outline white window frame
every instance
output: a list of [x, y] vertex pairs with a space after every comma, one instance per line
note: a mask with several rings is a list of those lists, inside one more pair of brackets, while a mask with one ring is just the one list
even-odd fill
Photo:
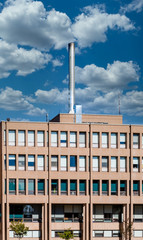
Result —
[[61, 168], [60, 166], [61, 171], [67, 171], [67, 156], [63, 156], [65, 155], [61, 156], [61, 160], [60, 158], [61, 162]]
[[117, 133], [111, 133], [111, 148], [117, 148], [117, 135], [118, 137]]
[[108, 133], [107, 132], [103, 132], [102, 135], [102, 148], [108, 148]]
[[117, 170], [117, 157], [111, 156], [111, 170], [112, 172], [116, 172]]
[[84, 156], [79, 156], [79, 171], [85, 171], [86, 169], [86, 157]]
[[[51, 158], [51, 171], [57, 171], [58, 169], [58, 156], [56, 155], [52, 155]], [[53, 166], [52, 167], [52, 165], [53, 165]]]
[[15, 146], [16, 144], [16, 131], [14, 130], [9, 130], [8, 135], [8, 142], [9, 144], [7, 145], [11, 146]]
[[38, 155], [37, 158], [37, 170], [44, 171], [45, 163], [45, 156], [43, 155]]
[[[26, 158], [26, 156], [24, 155], [18, 155], [18, 169], [21, 170], [25, 170]], [[25, 163], [20, 165], [19, 164], [20, 162]]]
[[70, 147], [76, 147], [77, 145], [77, 132], [71, 131], [70, 134]]
[[[108, 170], [108, 157], [104, 156], [103, 158], [102, 156], [102, 172], [107, 172]], [[103, 166], [103, 164], [105, 165], [107, 166]]]
[[57, 147], [58, 145], [58, 132], [56, 131], [51, 131], [51, 146], [53, 147]]
[[33, 147], [35, 146], [35, 131], [33, 130], [28, 130], [28, 146]]
[[82, 148], [86, 147], [86, 132], [79, 132], [79, 147], [83, 147]]
[[98, 148], [99, 146], [99, 133], [97, 132], [93, 132], [92, 135], [92, 147], [94, 148]]
[[127, 134], [125, 133], [120, 133], [120, 148], [126, 148], [126, 144]]
[[99, 170], [99, 156], [93, 156], [92, 159], [92, 167], [93, 171], [98, 172]]
[[60, 146], [63, 147], [67, 147], [67, 132], [65, 131], [61, 131], [60, 134]]
[[44, 147], [44, 142], [45, 138], [44, 131], [41, 130], [42, 131], [38, 130], [40, 131], [37, 131], [37, 146], [42, 147]]
[[138, 149], [139, 148], [140, 134], [136, 133], [134, 133], [133, 136], [133, 147], [134, 149]]
[[18, 130], [18, 146], [25, 146], [25, 138], [26, 140], [25, 135], [25, 130]]
[[[120, 172], [126, 172], [127, 160], [127, 158], [123, 156], [121, 156], [120, 159]], [[124, 163], [123, 161], [124, 159]]]

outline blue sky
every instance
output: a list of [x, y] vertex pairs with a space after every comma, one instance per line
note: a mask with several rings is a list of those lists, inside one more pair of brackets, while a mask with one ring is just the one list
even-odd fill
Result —
[[23, 0], [9, 0], [0, 2], [0, 120], [5, 120], [9, 117], [11, 120], [26, 121], [45, 121], [47, 112], [50, 119], [59, 113], [68, 113], [68, 54], [67, 49], [68, 43], [74, 41], [76, 50], [75, 69], [76, 86], [75, 93], [75, 103], [83, 105], [83, 113], [100, 114], [118, 114], [118, 97], [120, 94], [120, 108], [125, 124], [143, 124], [143, 15], [143, 0], [107, 0], [109, 1], [102, 0], [98, 1], [90, 0], [74, 0], [70, 1], [60, 0], [45, 0], [41, 1]]

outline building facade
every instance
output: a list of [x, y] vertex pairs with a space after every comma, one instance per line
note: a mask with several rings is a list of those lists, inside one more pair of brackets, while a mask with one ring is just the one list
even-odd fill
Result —
[[128, 226], [129, 222], [133, 224], [133, 236], [130, 238], [136, 240], [143, 238], [143, 126], [122, 124], [122, 116], [100, 115], [82, 115], [82, 123], [76, 123], [74, 114], [59, 114], [51, 122], [20, 122], [2, 121], [0, 124], [0, 172], [1, 176], [0, 193], [0, 239], [5, 240], [15, 240], [17, 239], [9, 228], [11, 220], [23, 220], [29, 229], [26, 239], [40, 240], [54, 240], [59, 239], [58, 234], [68, 228], [72, 230], [74, 235], [74, 239], [91, 240], [91, 239], [100, 240], [104, 238], [117, 240], [121, 239], [121, 234]]

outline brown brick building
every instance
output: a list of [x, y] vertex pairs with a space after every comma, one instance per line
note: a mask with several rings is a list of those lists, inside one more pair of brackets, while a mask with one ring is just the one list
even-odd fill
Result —
[[125, 227], [128, 218], [133, 224], [133, 234], [132, 239], [143, 239], [143, 126], [122, 124], [122, 116], [88, 115], [82, 115], [82, 123], [76, 123], [73, 114], [60, 114], [49, 122], [20, 122], [2, 121], [0, 124], [0, 171], [1, 175], [0, 194], [1, 213], [0, 230], [0, 240], [15, 240], [13, 232], [9, 230], [10, 221], [15, 220], [23, 220], [29, 229], [26, 239], [37, 240], [51, 240], [58, 239], [58, 232], [70, 227], [73, 231], [75, 239], [92, 240], [90, 239], [100, 240], [104, 238], [107, 240], [119, 240], [121, 229]]

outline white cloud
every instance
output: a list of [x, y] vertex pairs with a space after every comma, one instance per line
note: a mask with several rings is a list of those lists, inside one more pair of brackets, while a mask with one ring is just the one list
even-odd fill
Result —
[[128, 12], [133, 12], [131, 11], [141, 12], [143, 9], [143, 0], [133, 0], [132, 2], [128, 4], [123, 7], [121, 7], [121, 12], [125, 12], [123, 13]]
[[69, 90], [65, 89], [64, 90], [60, 92], [57, 88], [53, 89], [52, 89], [48, 91], [46, 91], [38, 89], [35, 93], [35, 95], [37, 99], [37, 101], [42, 103], [49, 104], [53, 104], [57, 103], [60, 104], [65, 104], [68, 100], [68, 91]]
[[89, 65], [87, 65], [83, 68], [77, 67], [75, 69], [75, 74], [76, 82], [82, 84], [91, 88], [95, 90], [107, 91], [111, 89], [122, 89], [128, 86], [130, 82], [135, 82], [139, 81], [139, 66], [131, 61], [127, 62], [114, 61], [113, 64], [108, 64], [106, 69], [97, 66], [93, 64]]
[[69, 17], [64, 13], [54, 10], [46, 11], [42, 2], [41, 1], [23, 0], [12, 0], [5, 2], [7, 3], [3, 9], [0, 15], [0, 37], [6, 41], [11, 43], [34, 47], [39, 49], [48, 50], [52, 47], [56, 49], [60, 49], [67, 46], [68, 43], [77, 39], [80, 48], [90, 46], [95, 42], [104, 42], [107, 40], [107, 36], [106, 36], [108, 29], [120, 29], [126, 31], [133, 30], [134, 26], [131, 22], [129, 18], [124, 15], [116, 14], [109, 14], [104, 11], [106, 10], [101, 9], [98, 5], [85, 7], [82, 13], [75, 18], [75, 22], [73, 24]]
[[58, 67], [63, 66], [63, 62], [62, 62], [58, 59], [54, 59], [52, 62], [54, 67]]
[[41, 52], [35, 49], [27, 50], [22, 48], [18, 48], [15, 44], [9, 44], [6, 42], [0, 39], [0, 78], [4, 78], [9, 76], [11, 71], [15, 70], [16, 72], [17, 70], [17, 75], [26, 76], [26, 75], [31, 73], [44, 67], [50, 60], [51, 62], [52, 57], [50, 54], [44, 53]]
[[74, 34], [74, 36], [78, 39], [78, 43], [81, 48], [91, 46], [93, 43], [98, 42], [104, 42], [108, 39], [106, 35], [108, 30], [110, 29], [114, 30], [119, 29], [126, 31], [132, 30], [136, 27], [131, 23], [130, 19], [125, 16], [126, 15], [114, 14], [109, 14], [104, 11], [106, 10], [99, 8], [97, 5], [92, 7], [90, 6], [84, 8], [82, 13], [78, 16], [75, 18], [75, 22], [72, 26], [72, 30]]
[[71, 31], [71, 22], [68, 16], [64, 13], [62, 13], [53, 9], [50, 11], [46, 11], [42, 2], [41, 1], [23, 0], [11, 0], [6, 2], [6, 4], [2, 11], [0, 15], [0, 37], [7, 41], [11, 43], [34, 47], [36, 48], [49, 50], [52, 47], [59, 49], [63, 47], [67, 46], [67, 43], [74, 40], [73, 35]]
[[0, 92], [0, 108], [3, 109], [11, 111], [24, 111], [29, 115], [38, 115], [45, 114], [46, 112], [46, 110], [35, 107], [33, 106], [35, 105], [31, 104], [29, 100], [30, 100], [29, 97], [23, 95], [21, 91], [12, 89], [13, 88], [7, 87], [5, 89], [1, 89]]
[[[76, 96], [78, 93], [79, 100], [83, 99], [85, 100], [79, 103], [82, 104], [83, 102], [83, 110], [89, 113], [100, 114], [104, 113], [107, 114], [118, 114], [119, 110], [118, 100], [118, 96], [119, 92], [117, 91], [111, 91], [107, 93], [96, 92], [95, 91], [93, 96], [92, 94], [93, 92], [88, 89], [82, 89], [82, 91], [77, 91]], [[143, 91], [139, 91], [133, 90], [135, 91], [129, 91], [126, 93], [121, 92], [120, 98], [120, 102], [121, 114], [125, 114], [131, 116], [143, 116]], [[90, 99], [87, 97], [87, 93], [91, 95]], [[84, 95], [86, 99], [82, 98]]]

